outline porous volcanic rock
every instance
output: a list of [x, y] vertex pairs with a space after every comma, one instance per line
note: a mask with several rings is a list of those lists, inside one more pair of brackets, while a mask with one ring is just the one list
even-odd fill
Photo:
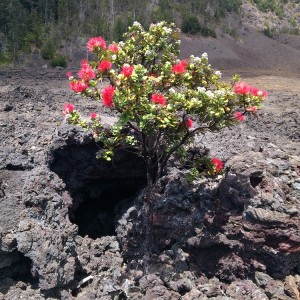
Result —
[[[209, 147], [212, 154], [226, 162], [224, 175], [213, 178], [200, 178], [192, 182], [187, 179], [188, 170], [170, 165], [167, 172], [155, 186], [153, 200], [153, 256], [145, 269], [145, 225], [142, 211], [145, 182], [143, 164], [134, 154], [118, 153], [112, 164], [95, 159], [98, 148], [89, 134], [67, 125], [61, 125], [63, 117], [59, 112], [69, 94], [58, 85], [63, 75], [43, 73], [41, 82], [37, 73], [30, 78], [37, 82], [34, 87], [9, 85], [8, 78], [0, 88], [0, 129], [0, 299], [99, 299], [103, 300], [122, 299], [199, 299], [230, 300], [299, 299], [300, 274], [300, 172], [299, 123], [297, 119], [299, 95], [272, 91], [258, 119], [248, 120], [245, 124], [216, 133], [209, 133], [203, 140], [200, 136], [196, 143]], [[95, 105], [85, 100], [81, 105], [74, 98], [75, 106], [86, 105], [85, 114], [95, 109]], [[16, 78], [20, 82], [29, 74], [20, 72]], [[45, 77], [53, 89], [45, 89]], [[106, 115], [109, 123], [114, 117]]]

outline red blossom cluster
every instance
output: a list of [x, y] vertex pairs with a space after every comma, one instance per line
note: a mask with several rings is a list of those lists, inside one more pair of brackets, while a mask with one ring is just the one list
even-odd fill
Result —
[[116, 43], [112, 43], [114, 44], [110, 44], [108, 47], [108, 51], [109, 50], [114, 53], [118, 53], [119, 51], [118, 45]]
[[70, 84], [71, 91], [72, 89], [75, 93], [76, 92], [80, 93], [85, 91], [88, 87], [88, 83], [87, 83], [80, 81], [70, 81], [69, 86]]
[[235, 112], [234, 115], [237, 120], [242, 122], [245, 121], [245, 117], [243, 113], [241, 112]]
[[191, 128], [193, 126], [193, 122], [191, 118], [188, 118], [185, 123], [188, 128]]
[[211, 160], [213, 164], [214, 165], [217, 172], [222, 170], [223, 168], [223, 162], [217, 158], [212, 158]]
[[63, 109], [63, 114], [65, 115], [69, 114], [74, 111], [74, 105], [70, 103], [66, 103]]
[[152, 94], [151, 97], [151, 101], [155, 104], [159, 104], [163, 106], [167, 105], [166, 104], [166, 99], [163, 95], [159, 94]]
[[180, 63], [176, 64], [172, 67], [172, 72], [176, 74], [183, 74], [186, 70], [186, 61], [182, 60], [181, 59]]
[[103, 104], [108, 107], [112, 107], [113, 105], [113, 97], [115, 93], [115, 88], [113, 86], [109, 85], [102, 90], [102, 96]]
[[90, 115], [90, 117], [92, 120], [96, 118], [97, 116], [98, 115], [94, 112], [93, 111]]
[[112, 65], [112, 63], [111, 62], [107, 60], [102, 60], [104, 61], [101, 61], [98, 67], [98, 70], [101, 72], [103, 72], [107, 70], [111, 69]]
[[94, 37], [90, 38], [88, 42], [87, 43], [87, 48], [89, 52], [93, 52], [95, 48], [100, 47], [103, 49], [106, 49], [106, 44], [105, 40], [102, 37], [98, 36], [100, 37]]
[[256, 96], [266, 98], [268, 95], [266, 91], [262, 90], [259, 89], [251, 85], [249, 85], [245, 82], [236, 82], [234, 86], [234, 92], [237, 94], [245, 95], [249, 94], [253, 96]]
[[124, 64], [120, 73], [121, 75], [122, 73], [125, 77], [129, 77], [131, 76], [134, 69], [134, 67], [129, 65], [130, 64]]
[[81, 63], [81, 69], [78, 73], [78, 75], [83, 81], [88, 82], [90, 80], [95, 78], [96, 76], [95, 72], [94, 71], [90, 66], [86, 60], [82, 60]]

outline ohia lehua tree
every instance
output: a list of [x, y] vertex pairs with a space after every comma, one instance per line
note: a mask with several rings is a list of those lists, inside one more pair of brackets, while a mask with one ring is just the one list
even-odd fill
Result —
[[[87, 130], [91, 131], [96, 141], [101, 145], [101, 149], [97, 155], [107, 160], [111, 160], [115, 152], [119, 149], [127, 149], [134, 152], [143, 158], [146, 168], [148, 189], [152, 187], [164, 171], [171, 156], [191, 142], [196, 134], [202, 134], [208, 131], [214, 131], [237, 123], [244, 120], [247, 115], [256, 113], [266, 96], [266, 92], [250, 86], [234, 77], [231, 83], [221, 82], [221, 73], [212, 69], [206, 53], [199, 57], [191, 56], [186, 59], [179, 59], [180, 33], [174, 24], [163, 22], [151, 24], [147, 32], [139, 23], [135, 22], [124, 36], [124, 41], [107, 45], [102, 37], [90, 38], [87, 44], [88, 50], [93, 53], [93, 60], [89, 61], [83, 60], [77, 78], [68, 73], [70, 88], [81, 95], [100, 101], [104, 107], [114, 112], [116, 117], [116, 123], [108, 127], [101, 124], [101, 114], [94, 112], [87, 118], [82, 117], [70, 102], [64, 106], [64, 113], [68, 122], [82, 127]], [[222, 169], [222, 164], [220, 160], [212, 158], [212, 173], [216, 173]]]

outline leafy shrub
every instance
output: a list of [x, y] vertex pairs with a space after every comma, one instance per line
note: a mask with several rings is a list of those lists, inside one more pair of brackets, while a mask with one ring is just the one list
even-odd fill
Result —
[[231, 12], [238, 12], [240, 9], [242, 2], [241, 0], [223, 0], [225, 1], [220, 1], [220, 3], [221, 7], [225, 9], [226, 11]]
[[201, 30], [201, 26], [199, 22], [197, 17], [195, 16], [187, 16], [189, 17], [185, 17], [183, 20], [181, 28], [184, 33], [192, 34], [199, 33]]
[[271, 38], [274, 37], [275, 33], [274, 29], [269, 27], [266, 27], [263, 31], [263, 32], [266, 36]]
[[152, 18], [153, 22], [157, 22], [161, 20], [165, 20], [167, 22], [172, 22], [173, 20], [173, 14], [172, 7], [173, 1], [167, 0], [159, 0], [157, 8], [153, 10], [152, 14]]
[[[133, 151], [143, 158], [146, 166], [148, 187], [150, 188], [163, 173], [170, 158], [174, 154], [185, 149], [188, 142], [192, 140], [196, 133], [204, 133], [209, 130], [218, 130], [224, 127], [233, 125], [245, 119], [245, 115], [255, 113], [265, 97], [266, 93], [244, 83], [237, 83], [234, 87], [221, 81], [221, 72], [213, 70], [208, 62], [208, 58], [206, 52], [200, 57], [193, 56], [185, 60], [179, 60], [179, 31], [174, 24], [169, 25], [165, 22], [150, 25], [149, 31], [145, 31], [139, 23], [135, 22], [124, 36], [125, 40], [108, 46], [102, 37], [95, 37], [88, 40], [87, 49], [95, 54], [96, 60], [90, 62], [83, 60], [81, 69], [78, 73], [79, 80], [68, 74], [71, 89], [77, 93], [98, 100], [102, 100], [104, 107], [114, 112], [117, 117], [117, 122], [109, 128], [102, 125], [100, 114], [92, 112], [90, 122], [83, 118], [74, 108], [72, 104], [67, 104], [64, 111], [68, 121], [91, 131], [96, 141], [101, 143], [102, 147], [97, 156], [110, 161], [117, 149], [124, 149]], [[221, 162], [215, 158], [211, 172], [213, 174], [220, 170]], [[105, 82], [106, 86], [100, 91], [98, 82]], [[234, 77], [233, 82], [238, 80]]]
[[[74, 78], [71, 73], [67, 74], [70, 86], [73, 91], [83, 96], [102, 101], [104, 107], [113, 112], [116, 117], [116, 122], [110, 126], [102, 125], [101, 116], [98, 112], [91, 112], [90, 118], [83, 118], [70, 102], [66, 104], [63, 111], [68, 122], [79, 126], [91, 132], [100, 149], [96, 156], [111, 161], [115, 152], [121, 149], [133, 152], [144, 160], [147, 180], [147, 188], [145, 192], [142, 212], [145, 222], [145, 246], [146, 252], [143, 260], [146, 265], [151, 256], [153, 244], [152, 222], [153, 218], [153, 202], [154, 198], [153, 189], [157, 181], [164, 173], [170, 158], [187, 151], [196, 134], [204, 134], [208, 131], [216, 131], [245, 120], [246, 115], [255, 114], [266, 96], [266, 92], [257, 89], [242, 82], [236, 82], [239, 78], [233, 77], [234, 86], [221, 81], [221, 72], [213, 70], [208, 62], [208, 58], [206, 52], [200, 57], [191, 56], [185, 60], [179, 60], [179, 31], [173, 23], [169, 25], [165, 22], [150, 25], [149, 31], [145, 31], [139, 23], [135, 22], [124, 36], [124, 41], [107, 46], [105, 40], [101, 37], [90, 38], [87, 44], [87, 49], [95, 54], [96, 60], [88, 62], [84, 59], [81, 63], [82, 67], [78, 73], [79, 78]], [[223, 171], [223, 162], [217, 158], [206, 158], [204, 162], [200, 159], [197, 165], [191, 168], [190, 181], [202, 170], [206, 170], [206, 174], [215, 175]], [[100, 89], [99, 83], [105, 83], [104, 88]]]
[[294, 27], [298, 27], [296, 26], [298, 25], [296, 20], [294, 19], [296, 18], [291, 18], [288, 20], [290, 24]]
[[56, 57], [55, 55], [51, 61], [51, 66], [54, 67], [59, 67], [66, 68], [67, 66], [67, 58], [65, 56], [61, 55], [56, 55]]
[[0, 51], [0, 65], [5, 65], [11, 62], [11, 57], [12, 55], [3, 51]]
[[207, 37], [212, 36], [210, 37], [216, 38], [217, 36], [215, 30], [205, 26], [203, 28], [202, 26], [200, 31], [202, 35], [202, 36]]
[[207, 37], [211, 36], [212, 37], [216, 37], [216, 34], [214, 30], [207, 26], [203, 25], [201, 25], [197, 17], [195, 16], [188, 16], [183, 19], [183, 20], [181, 28], [184, 33], [193, 34], [199, 33], [203, 36]]
[[41, 50], [42, 58], [48, 60], [53, 59], [54, 56], [56, 51], [54, 44], [52, 40], [48, 40], [44, 45]]
[[256, 5], [257, 5], [258, 9], [264, 12], [266, 12], [270, 10], [271, 11], [275, 11], [277, 7], [276, 2], [275, 0], [253, 0]]

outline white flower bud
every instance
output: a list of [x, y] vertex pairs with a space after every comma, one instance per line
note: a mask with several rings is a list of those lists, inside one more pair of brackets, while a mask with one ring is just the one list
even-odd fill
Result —
[[215, 70], [215, 75], [219, 77], [223, 76], [222, 75], [222, 74], [218, 69], [216, 72]]
[[206, 92], [206, 89], [203, 87], [197, 87], [197, 91], [202, 92]]
[[134, 20], [133, 26], [137, 27], [141, 27], [141, 24], [139, 22], [135, 21]]
[[210, 98], [213, 98], [214, 97], [214, 93], [211, 91], [209, 90], [204, 93]]
[[201, 57], [205, 59], [208, 59], [208, 54], [205, 52], [204, 52]]

